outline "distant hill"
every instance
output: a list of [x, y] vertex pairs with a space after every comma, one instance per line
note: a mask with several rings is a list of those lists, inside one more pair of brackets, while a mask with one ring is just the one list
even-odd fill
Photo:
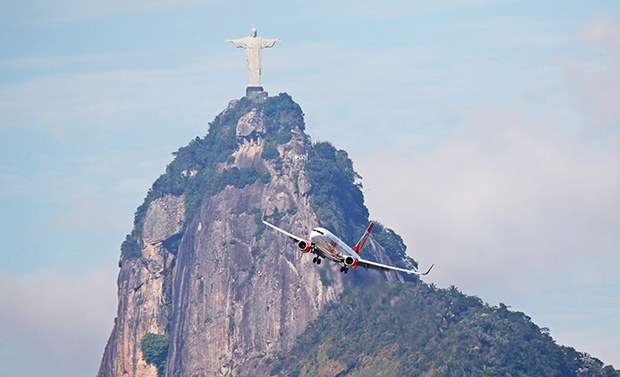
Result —
[[[286, 93], [273, 97], [257, 96], [234, 101], [209, 124], [209, 133], [180, 148], [166, 170], [154, 183], [135, 213], [134, 226], [121, 246], [118, 283], [118, 311], [98, 372], [99, 377], [133, 376], [204, 377], [210, 376], [397, 376], [615, 376], [619, 374], [596, 359], [554, 343], [550, 335], [533, 324], [525, 314], [512, 312], [506, 306], [490, 307], [475, 297], [465, 296], [455, 288], [438, 290], [409, 275], [352, 270], [347, 276], [333, 263], [314, 264], [285, 237], [266, 229], [259, 218], [266, 209], [268, 220], [304, 237], [317, 224], [332, 230], [347, 242], [354, 243], [370, 222], [359, 179], [346, 152], [326, 142], [312, 143], [305, 130], [302, 108]], [[367, 258], [407, 268], [415, 266], [401, 238], [387, 227], [377, 223], [363, 255]]]
[[619, 376], [618, 371], [595, 358], [568, 347], [557, 345], [546, 330], [538, 328], [525, 313], [511, 311], [504, 304], [494, 307], [485, 304], [477, 297], [464, 295], [455, 288], [441, 289], [419, 282], [366, 285], [352, 287], [344, 292], [339, 302], [332, 305], [307, 328], [291, 351], [271, 362], [270, 375], [299, 376], [496, 376]]

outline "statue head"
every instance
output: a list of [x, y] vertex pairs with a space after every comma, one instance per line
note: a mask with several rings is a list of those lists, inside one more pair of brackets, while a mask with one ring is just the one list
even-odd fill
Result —
[[252, 37], [256, 37], [257, 35], [257, 30], [256, 28], [252, 28], [251, 31], [251, 35]]

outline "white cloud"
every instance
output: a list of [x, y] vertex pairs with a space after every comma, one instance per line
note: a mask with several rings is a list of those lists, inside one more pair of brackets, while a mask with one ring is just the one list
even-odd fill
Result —
[[600, 14], [583, 25], [582, 30], [582, 35], [585, 41], [594, 44], [599, 44], [613, 53], [616, 57], [620, 57], [620, 26], [613, 22], [616, 21], [608, 14]]
[[[620, 335], [604, 331], [618, 325], [617, 321], [600, 318], [601, 304], [617, 297], [620, 280], [616, 271], [620, 261], [620, 204], [616, 198], [620, 188], [620, 138], [615, 135], [605, 150], [585, 149], [576, 135], [568, 142], [564, 136], [544, 138], [510, 126], [494, 135], [472, 135], [449, 138], [430, 151], [403, 155], [393, 150], [378, 150], [356, 161], [356, 168], [364, 178], [365, 196], [372, 217], [394, 228], [404, 239], [410, 255], [423, 267], [436, 264], [431, 276], [424, 279], [444, 287], [455, 285], [468, 294], [475, 294], [494, 305], [501, 301], [532, 316], [538, 325], [550, 327], [560, 341], [601, 358], [607, 363], [620, 364], [615, 354], [608, 352], [604, 345], [620, 341]], [[597, 289], [598, 302], [592, 306], [583, 303], [592, 298], [592, 289]], [[560, 311], [578, 316], [570, 319], [548, 315]], [[608, 338], [597, 342], [592, 338], [606, 333]], [[503, 116], [509, 120], [514, 114], [509, 109]], [[562, 300], [552, 300], [559, 294], [564, 295]], [[611, 305], [610, 310], [617, 312], [619, 307]]]
[[602, 14], [589, 21], [582, 27], [581, 34], [589, 49], [585, 53], [589, 55], [579, 60], [570, 60], [564, 61], [566, 74], [574, 80], [581, 90], [579, 97], [580, 102], [590, 105], [593, 116], [593, 123], [599, 127], [603, 133], [611, 131], [616, 132], [620, 131], [620, 108], [617, 104], [620, 97], [620, 24], [608, 15]]
[[[616, 269], [620, 262], [620, 202], [616, 199], [620, 188], [620, 117], [617, 105], [620, 69], [615, 49], [618, 28], [605, 17], [585, 26], [586, 42], [606, 46], [606, 52], [594, 54], [591, 44], [579, 47], [587, 54], [546, 61], [547, 67], [532, 67], [533, 72], [549, 71], [553, 79], [538, 83], [530, 77], [505, 105], [491, 99], [485, 104], [460, 109], [456, 127], [439, 130], [435, 136], [414, 132], [404, 132], [396, 148], [376, 149], [356, 160], [356, 168], [364, 178], [365, 195], [372, 217], [392, 227], [402, 235], [411, 255], [424, 267], [436, 262], [433, 274], [426, 279], [445, 287], [453, 284], [470, 294], [476, 294], [492, 304], [502, 301], [532, 316], [535, 322], [557, 332], [559, 341], [618, 365], [620, 361], [615, 354], [606, 351], [605, 345], [620, 342], [620, 334], [611, 330], [619, 325], [612, 315], [618, 312], [617, 299], [620, 282]], [[572, 313], [557, 317], [548, 313]], [[422, 141], [431, 138], [432, 144]]]
[[[0, 271], [0, 331], [0, 374], [7, 376], [30, 375], [63, 376], [79, 376], [94, 375], [99, 365], [105, 344], [112, 328], [116, 304], [115, 289], [116, 268], [112, 267], [91, 271], [80, 277], [66, 277], [55, 271], [42, 271], [22, 276], [16, 276], [4, 271]], [[19, 363], [20, 358], [28, 358], [29, 362]]]
[[[456, 282], [475, 289], [487, 286], [487, 280], [470, 272], [477, 269], [515, 277], [514, 288], [521, 291], [521, 271], [543, 271], [550, 264], [562, 264], [561, 259], [586, 255], [611, 262], [620, 262], [619, 256], [608, 255], [619, 241], [615, 230], [620, 223], [620, 206], [615, 198], [620, 189], [620, 177], [617, 154], [611, 153], [600, 156], [575, 154], [576, 148], [571, 145], [559, 145], [529, 136], [515, 129], [509, 129], [491, 139], [447, 140], [432, 151], [407, 157], [385, 150], [379, 151], [361, 160], [356, 165], [364, 178], [369, 208], [381, 210], [390, 220], [378, 219], [388, 224], [398, 224], [409, 239], [408, 243], [414, 256], [419, 260], [438, 261], [446, 267], [445, 276], [438, 270], [437, 275], [444, 285]], [[510, 273], [495, 266], [509, 266]]]
[[[302, 33], [278, 34], [284, 43], [264, 53], [263, 83], [272, 94], [288, 90], [308, 115], [309, 132], [350, 151], [368, 189], [366, 197], [372, 215], [401, 234], [421, 267], [437, 263], [430, 280], [445, 286], [452, 284], [493, 303], [501, 300], [531, 315], [522, 305], [534, 300], [548, 301], [562, 285], [619, 286], [614, 269], [618, 264], [618, 205], [613, 195], [618, 193], [619, 124], [618, 27], [612, 16], [600, 16], [585, 24], [581, 34], [586, 44], [560, 60], [560, 67], [539, 51], [549, 47], [565, 48], [570, 42], [565, 32], [541, 34], [532, 17], [481, 12], [460, 22], [440, 13], [456, 9], [492, 5], [502, 0], [444, 1], [436, 5], [337, 4], [328, 17], [311, 12], [280, 17], [290, 23], [302, 20]], [[146, 55], [109, 52], [60, 57], [31, 52], [23, 59], [4, 61], [1, 69], [48, 75], [0, 87], [0, 138], [5, 142], [19, 130], [22, 143], [6, 153], [0, 183], [6, 204], [27, 191], [38, 200], [47, 195], [57, 202], [53, 209], [32, 205], [30, 212], [52, 214], [60, 229], [73, 231], [84, 225], [108, 227], [122, 211], [123, 234], [129, 231], [132, 212], [177, 147], [206, 132], [206, 123], [224, 108], [228, 99], [241, 97], [247, 81], [244, 53], [229, 46], [230, 52], [186, 62], [157, 51], [154, 65], [132, 64]], [[57, 354], [51, 343], [60, 332], [71, 334], [59, 349], [80, 356], [85, 338], [71, 332], [60, 318], [68, 314], [53, 305], [55, 299], [78, 311], [90, 313], [87, 307], [68, 299], [84, 293], [75, 286], [96, 286], [96, 277], [66, 278], [54, 273], [18, 277], [0, 274], [1, 284], [20, 294], [0, 292], [1, 303], [12, 302], [20, 309], [0, 311], [1, 319], [16, 325], [0, 345], [3, 358], [22, 359], [34, 368], [30, 354], [42, 355], [44, 369], [67, 371], [52, 363]], [[60, 1], [9, 4], [0, 17], [4, 26], [104, 19], [116, 14], [168, 10], [202, 5], [195, 0], [177, 1], [84, 2]], [[234, 22], [213, 12], [190, 30], [213, 33], [256, 18], [254, 14], [234, 15]], [[596, 322], [598, 315], [578, 306], [567, 327]], [[52, 323], [31, 312], [35, 302], [48, 303], [51, 318], [59, 318], [60, 330], [52, 331]], [[76, 324], [80, 332], [100, 330], [108, 336], [113, 316], [110, 311], [100, 324]], [[102, 354], [105, 338], [93, 350], [86, 373], [56, 373], [60, 375], [92, 375]], [[30, 165], [12, 164], [16, 151], [27, 151], [30, 142], [38, 155]], [[586, 293], [581, 292], [556, 304], [559, 312], [569, 312]], [[387, 47], [378, 39], [408, 36], [405, 46]], [[400, 17], [423, 17], [429, 25], [410, 22], [396, 25]], [[596, 349], [582, 346], [584, 333], [572, 344], [597, 356]], [[55, 146], [49, 163], [40, 165], [50, 144]], [[565, 27], [567, 22], [542, 18], [538, 20]], [[553, 311], [543, 301], [539, 314]], [[46, 336], [39, 340], [27, 324]], [[51, 171], [32, 175], [29, 168]], [[50, 294], [44, 292], [44, 281], [52, 286]], [[602, 300], [615, 295], [601, 291]], [[63, 243], [61, 237], [49, 239], [56, 244]], [[79, 66], [80, 73], [64, 74]], [[137, 66], [157, 67], [153, 69], [131, 69]], [[233, 14], [234, 4], [224, 10]], [[374, 41], [368, 32], [379, 33]]]

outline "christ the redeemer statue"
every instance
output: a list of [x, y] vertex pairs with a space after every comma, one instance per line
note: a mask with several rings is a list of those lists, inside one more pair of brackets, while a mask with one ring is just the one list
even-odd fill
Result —
[[277, 42], [281, 42], [281, 39], [268, 39], [257, 37], [257, 32], [254, 27], [251, 31], [251, 36], [239, 39], [230, 40], [230, 39], [225, 40], [225, 42], [232, 42], [234, 46], [238, 48], [242, 47], [246, 49], [249, 74], [249, 83], [246, 91], [246, 95], [258, 91], [262, 93], [263, 89], [260, 82], [261, 66], [262, 68], [261, 59], [261, 48], [270, 48]]

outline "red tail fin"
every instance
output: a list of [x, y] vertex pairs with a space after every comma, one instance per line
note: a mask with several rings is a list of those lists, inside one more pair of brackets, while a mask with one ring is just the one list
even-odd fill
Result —
[[363, 247], [371, 231], [374, 224], [375, 223], [371, 223], [360, 239], [356, 245], [352, 247], [352, 250], [356, 252], [359, 255], [361, 255], [361, 250]]

